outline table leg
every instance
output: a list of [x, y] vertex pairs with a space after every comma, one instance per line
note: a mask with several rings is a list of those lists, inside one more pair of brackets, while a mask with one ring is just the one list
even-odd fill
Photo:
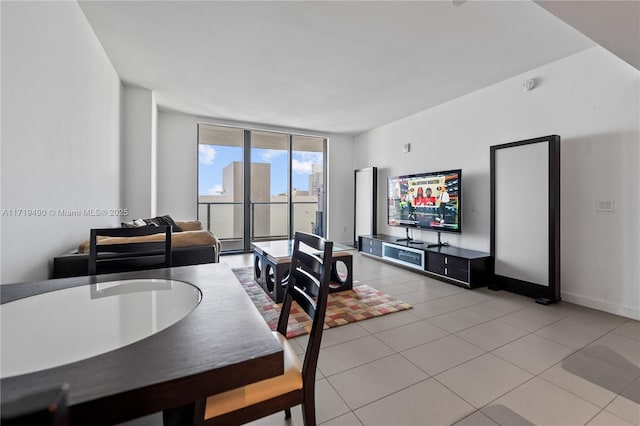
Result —
[[206, 404], [206, 400], [201, 400], [179, 407], [174, 408], [163, 411], [163, 426], [200, 426], [204, 425], [204, 419]]
[[[333, 258], [331, 269], [331, 280], [330, 292], [335, 292], [347, 290], [351, 290], [353, 287], [353, 273], [352, 256], [350, 255], [338, 255]], [[340, 276], [338, 270], [338, 263], [344, 263], [346, 270], [346, 276]]]
[[264, 282], [264, 278], [265, 260], [263, 255], [255, 251], [254, 252], [254, 280], [261, 284]]
[[276, 264], [274, 270], [275, 279], [274, 280], [273, 298], [276, 303], [281, 303], [284, 299], [284, 294], [285, 288], [283, 285], [286, 277], [289, 273], [290, 265], [288, 262], [287, 264]]
[[262, 256], [260, 260], [262, 267], [262, 271], [259, 278], [254, 276], [255, 280], [272, 299], [277, 303], [281, 303], [284, 298], [284, 290], [283, 285], [286, 285], [288, 277], [290, 263], [277, 263], [270, 260], [265, 256]]

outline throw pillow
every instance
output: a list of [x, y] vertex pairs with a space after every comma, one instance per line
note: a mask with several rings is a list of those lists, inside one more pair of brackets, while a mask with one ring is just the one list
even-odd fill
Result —
[[155, 227], [159, 225], [155, 224], [148, 224], [145, 220], [145, 219], [140, 218], [130, 222], [121, 222], [121, 228], [137, 228], [150, 226], [154, 226]]
[[153, 218], [148, 219], [144, 219], [144, 221], [147, 225], [154, 226], [169, 226], [172, 228], [172, 232], [181, 232], [182, 230], [169, 215], [164, 215], [166, 216], [161, 216]]
[[180, 226], [174, 221], [170, 215], [165, 215], [160, 217], [161, 218], [169, 225], [172, 227], [172, 231], [175, 232], [182, 232], [182, 230]]
[[133, 221], [133, 225], [137, 227], [143, 226], [147, 225], [147, 224], [144, 219], [138, 218]]

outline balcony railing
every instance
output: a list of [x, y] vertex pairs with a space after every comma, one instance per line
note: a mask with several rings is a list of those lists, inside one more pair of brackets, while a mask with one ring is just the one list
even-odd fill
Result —
[[[222, 245], [222, 252], [243, 250], [243, 238], [245, 231], [244, 216], [243, 212], [244, 204], [240, 202], [198, 202], [198, 217], [203, 223], [204, 228], [216, 234]], [[250, 241], [261, 241], [285, 239], [290, 238], [291, 233], [288, 218], [288, 202], [252, 202], [250, 208], [250, 226], [249, 231]], [[293, 202], [293, 231], [301, 231], [317, 233], [319, 226], [317, 215], [317, 202]]]

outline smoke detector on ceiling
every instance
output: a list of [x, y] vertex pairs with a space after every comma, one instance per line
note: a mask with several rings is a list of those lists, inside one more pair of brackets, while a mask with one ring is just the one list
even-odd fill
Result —
[[530, 91], [535, 87], [536, 83], [534, 79], [529, 79], [524, 82], [522, 86], [523, 87], [523, 91], [526, 92]]

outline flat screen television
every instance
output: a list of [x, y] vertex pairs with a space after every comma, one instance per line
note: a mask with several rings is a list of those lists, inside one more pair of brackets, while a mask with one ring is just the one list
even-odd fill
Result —
[[388, 177], [387, 196], [388, 226], [410, 227], [428, 230], [460, 233], [462, 224], [461, 210], [462, 212], [461, 169]]

